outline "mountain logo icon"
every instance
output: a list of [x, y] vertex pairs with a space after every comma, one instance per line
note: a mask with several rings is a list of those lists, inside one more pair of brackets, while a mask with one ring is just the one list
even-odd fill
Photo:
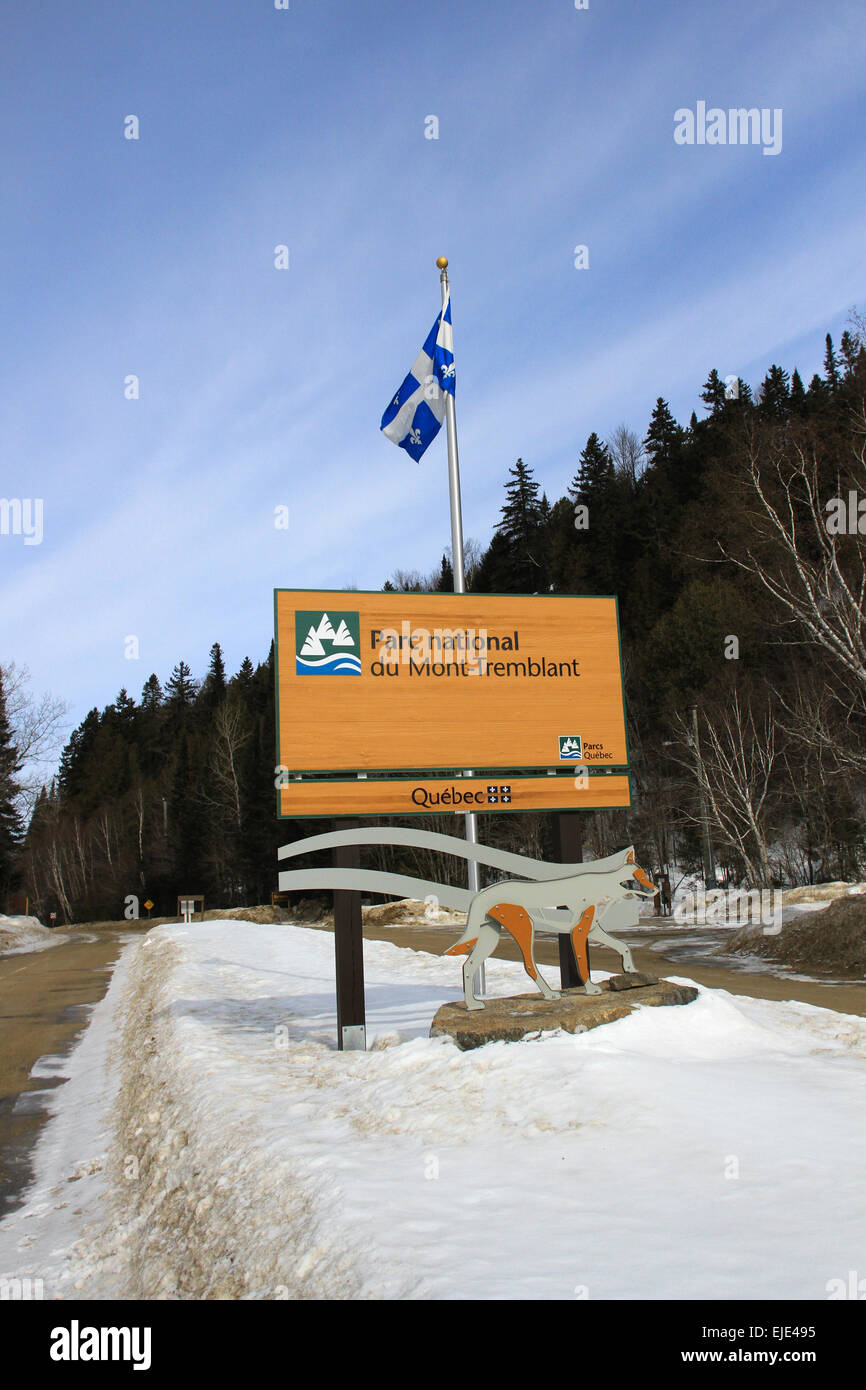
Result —
[[360, 655], [360, 622], [358, 612], [295, 611], [296, 651], [296, 673], [304, 675], [362, 675]]
[[571, 760], [582, 761], [582, 740], [581, 736], [559, 736], [559, 760]]

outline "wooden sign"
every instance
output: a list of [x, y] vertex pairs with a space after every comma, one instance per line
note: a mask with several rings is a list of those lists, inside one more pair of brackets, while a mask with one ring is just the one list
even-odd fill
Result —
[[631, 801], [628, 775], [580, 775], [493, 777], [418, 779], [304, 780], [287, 782], [279, 788], [279, 816], [285, 818], [385, 815], [406, 815], [510, 812], [533, 810], [563, 810], [630, 807]]
[[616, 599], [591, 597], [277, 590], [275, 596], [277, 682], [278, 764], [290, 772], [427, 771], [566, 768], [577, 765], [622, 768], [628, 766]]

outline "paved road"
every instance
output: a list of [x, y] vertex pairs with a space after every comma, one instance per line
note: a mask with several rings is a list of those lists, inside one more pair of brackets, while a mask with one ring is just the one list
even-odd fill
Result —
[[135, 933], [134, 923], [125, 923], [122, 928], [109, 928], [96, 932], [72, 932], [66, 941], [38, 952], [0, 957], [0, 1215], [20, 1205], [20, 1195], [31, 1174], [30, 1157], [38, 1134], [47, 1117], [41, 1095], [64, 1080], [62, 1073], [50, 1079], [30, 1077], [31, 1069], [42, 1056], [66, 1056], [85, 1027], [91, 1006], [104, 997], [113, 968], [124, 943]]

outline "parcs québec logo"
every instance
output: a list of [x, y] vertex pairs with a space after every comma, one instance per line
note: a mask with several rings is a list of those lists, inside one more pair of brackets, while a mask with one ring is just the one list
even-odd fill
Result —
[[303, 675], [361, 675], [362, 670], [359, 652], [360, 642], [360, 621], [358, 612], [295, 611], [296, 653], [296, 673]]

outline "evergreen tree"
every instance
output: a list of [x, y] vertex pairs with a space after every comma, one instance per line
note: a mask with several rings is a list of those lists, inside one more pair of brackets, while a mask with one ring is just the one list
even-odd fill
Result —
[[821, 412], [828, 403], [829, 395], [826, 384], [819, 374], [815, 373], [811, 379], [807, 393], [807, 403], [810, 413]]
[[239, 685], [244, 692], [248, 691], [253, 678], [254, 670], [253, 665], [249, 657], [245, 656], [239, 668], [236, 679]]
[[152, 673], [143, 686], [141, 698], [141, 708], [148, 713], [152, 713], [160, 708], [163, 702], [163, 694], [161, 686], [156, 674]]
[[672, 416], [668, 404], [663, 398], [659, 397], [654, 408], [644, 443], [644, 447], [652, 462], [656, 463], [672, 459], [684, 442], [685, 433]]
[[772, 364], [759, 390], [758, 408], [761, 415], [766, 419], [779, 422], [787, 419], [790, 412], [790, 396], [789, 375], [781, 367]]
[[59, 775], [59, 787], [64, 801], [76, 810], [81, 810], [83, 802], [87, 795], [88, 784], [92, 769], [92, 761], [99, 735], [100, 722], [99, 711], [95, 708], [89, 711], [79, 728], [73, 732], [61, 755]]
[[447, 556], [443, 555], [441, 563], [440, 573], [437, 578], [435, 586], [435, 591], [440, 592], [454, 592], [454, 578], [452, 566]]
[[620, 500], [623, 486], [616, 475], [613, 459], [608, 449], [594, 431], [589, 437], [580, 457], [578, 470], [568, 489], [574, 508], [572, 543], [582, 551], [581, 590], [590, 593], [614, 593], [618, 582], [619, 555], [622, 536]]
[[183, 660], [175, 665], [165, 688], [166, 701], [169, 705], [187, 707], [193, 704], [197, 688], [196, 683], [192, 678], [190, 669]]
[[586, 577], [588, 560], [587, 547], [580, 544], [580, 535], [576, 536], [574, 503], [567, 497], [562, 497], [553, 505], [548, 530], [548, 575], [552, 592], [564, 594], [576, 594], [585, 592], [588, 588]]
[[712, 416], [720, 416], [726, 405], [727, 401], [725, 384], [719, 376], [717, 371], [714, 367], [710, 373], [707, 381], [702, 388], [701, 397], [706, 404]]
[[211, 647], [208, 671], [198, 698], [202, 705], [212, 710], [225, 699], [227, 687], [224, 660], [219, 642], [215, 642]]
[[806, 392], [798, 370], [795, 368], [791, 378], [790, 397], [790, 403], [792, 414], [801, 416], [806, 412], [807, 400]]
[[132, 731], [136, 707], [134, 701], [128, 694], [125, 688], [122, 688], [115, 702], [114, 708], [117, 718], [117, 725], [124, 736], [130, 736]]
[[836, 393], [841, 383], [841, 375], [831, 335], [827, 332], [825, 340], [824, 373], [824, 377], [828, 390], [831, 395]]
[[204, 837], [201, 808], [197, 803], [195, 781], [188, 736], [181, 735], [168, 806], [168, 814], [172, 862], [177, 892], [191, 892], [206, 891], [202, 885], [201, 857]]
[[546, 572], [540, 542], [543, 529], [543, 515], [538, 485], [531, 469], [518, 457], [515, 467], [509, 470], [510, 480], [506, 485], [506, 503], [501, 509], [501, 517], [497, 530], [506, 544], [509, 559], [508, 592], [537, 592], [547, 588]]
[[506, 504], [500, 509], [502, 518], [498, 525], [499, 530], [511, 543], [527, 545], [534, 539], [540, 512], [539, 486], [535, 479], [531, 468], [524, 464], [522, 458], [518, 458], [515, 467], [509, 470], [511, 481], [506, 484]]
[[589, 437], [580, 457], [578, 470], [567, 490], [575, 506], [590, 506], [595, 497], [609, 493], [614, 484], [615, 474], [613, 461], [606, 445], [602, 444], [594, 431]]
[[515, 577], [515, 565], [512, 547], [502, 532], [496, 529], [473, 577], [471, 587], [474, 592], [487, 593], [523, 592], [525, 588]]

